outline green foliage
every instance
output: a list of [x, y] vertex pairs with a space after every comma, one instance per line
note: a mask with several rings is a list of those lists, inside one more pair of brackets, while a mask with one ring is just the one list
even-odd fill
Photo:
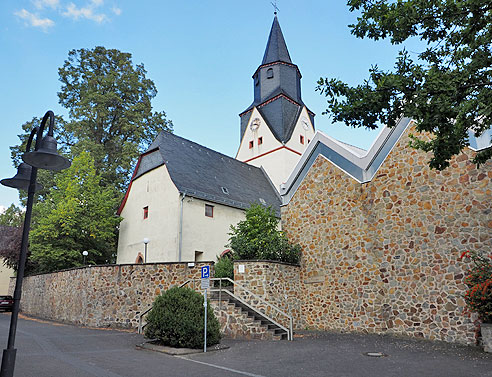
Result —
[[[492, 2], [480, 0], [412, 0], [390, 1], [348, 0], [350, 11], [361, 11], [357, 24], [350, 26], [354, 35], [360, 38], [367, 37], [376, 40], [389, 37], [394, 45], [416, 37], [428, 45], [414, 60], [404, 48], [396, 60], [394, 72], [383, 72], [376, 65], [370, 69], [369, 79], [357, 87], [351, 87], [337, 79], [320, 78], [317, 89], [328, 98], [328, 108], [324, 114], [332, 114], [333, 122], [341, 121], [352, 127], [376, 128], [378, 123], [394, 127], [402, 115], [413, 118], [417, 123], [417, 131], [430, 133], [434, 135], [430, 141], [422, 140], [414, 136], [411, 145], [415, 148], [433, 152], [433, 156], [429, 162], [430, 167], [441, 170], [449, 166], [449, 160], [468, 145], [468, 130], [472, 130], [477, 136], [492, 126], [492, 39]], [[477, 153], [474, 162], [480, 165], [492, 156], [492, 147]]]
[[[214, 278], [228, 278], [232, 280], [234, 279], [234, 270], [233, 261], [231, 257], [225, 255], [225, 256], [218, 258], [214, 266]], [[232, 283], [228, 281], [223, 281], [221, 285], [226, 286], [232, 285]]]
[[492, 323], [492, 254], [487, 257], [476, 252], [470, 252], [468, 251], [463, 253], [459, 259], [468, 258], [470, 259], [472, 263], [471, 267], [467, 272], [463, 282], [469, 287], [464, 298], [469, 311], [477, 313], [482, 321], [486, 323]]
[[[153, 306], [147, 317], [147, 325], [145, 328], [145, 336], [151, 339], [155, 339], [166, 345], [173, 347], [196, 348], [202, 348], [204, 345], [204, 314], [205, 312], [203, 304], [204, 297], [200, 294], [187, 287], [174, 287], [164, 292], [154, 300]], [[207, 305], [207, 347], [220, 342], [220, 325], [210, 305]]]
[[249, 260], [262, 259], [280, 261], [291, 263], [299, 263], [301, 253], [301, 249], [299, 245], [291, 245], [283, 232], [278, 230], [279, 220], [276, 216], [274, 210], [270, 207], [264, 207], [258, 204], [252, 204], [250, 208], [246, 210], [246, 219], [238, 223], [237, 226], [231, 226], [229, 245], [234, 252], [235, 258]]
[[126, 189], [131, 169], [140, 152], [149, 145], [161, 130], [172, 130], [172, 123], [166, 119], [165, 112], [152, 112], [151, 100], [157, 95], [157, 90], [152, 80], [148, 79], [143, 64], [132, 65], [131, 54], [98, 46], [91, 50], [87, 49], [71, 50], [63, 66], [59, 70], [59, 76], [62, 86], [58, 94], [61, 105], [68, 109], [71, 121], [66, 125], [66, 130], [74, 139], [72, 153], [78, 154], [82, 150], [90, 151], [95, 160], [96, 169], [101, 176], [101, 185], [115, 187], [120, 191]]
[[101, 178], [96, 172], [93, 159], [89, 153], [83, 152], [74, 159], [70, 168], [56, 175], [55, 184], [47, 200], [36, 205], [38, 222], [34, 223], [30, 238], [31, 260], [36, 265], [35, 272], [48, 272], [82, 265], [83, 258], [82, 251], [88, 250], [87, 262], [91, 264], [101, 264], [113, 262], [113, 255], [115, 248], [117, 227], [120, 220], [114, 213], [118, 199], [114, 197], [112, 188], [102, 188], [100, 182]]
[[8, 226], [13, 227], [22, 227], [24, 219], [24, 212], [18, 207], [13, 204], [11, 204], [4, 212], [0, 214], [0, 225]]

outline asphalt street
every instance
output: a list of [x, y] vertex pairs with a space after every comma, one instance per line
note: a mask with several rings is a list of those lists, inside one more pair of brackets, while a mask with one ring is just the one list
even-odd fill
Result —
[[[225, 350], [182, 356], [172, 356], [148, 350], [137, 350], [135, 345], [144, 341], [143, 336], [130, 332], [88, 328], [24, 318], [20, 318], [16, 338], [17, 357], [15, 373], [16, 377], [100, 376], [105, 377], [142, 376], [148, 377], [159, 376], [196, 377], [213, 376], [377, 376], [458, 376], [462, 377], [481, 376], [492, 376], [492, 355], [483, 353], [479, 348], [434, 342], [385, 336], [329, 333], [309, 334], [296, 338], [293, 342], [283, 341], [244, 341], [222, 340], [230, 348]], [[0, 314], [0, 347], [6, 347], [10, 313]], [[386, 357], [367, 357], [366, 352], [382, 352]]]

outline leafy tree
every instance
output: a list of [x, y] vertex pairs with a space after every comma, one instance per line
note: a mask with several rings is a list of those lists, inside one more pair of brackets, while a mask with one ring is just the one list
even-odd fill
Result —
[[4, 260], [4, 265], [5, 265], [16, 270], [18, 264], [21, 245], [22, 235], [22, 227], [17, 227], [0, 225], [0, 255]]
[[[428, 45], [414, 60], [405, 49], [401, 50], [395, 64], [394, 72], [385, 72], [375, 66], [370, 69], [369, 79], [354, 88], [337, 79], [319, 78], [317, 90], [328, 97], [328, 109], [324, 112], [332, 114], [334, 122], [341, 121], [352, 127], [376, 128], [379, 122], [393, 127], [402, 115], [413, 118], [417, 124], [417, 130], [433, 134], [432, 140], [423, 140], [413, 136], [412, 147], [433, 152], [429, 166], [441, 170], [447, 167], [452, 156], [458, 154], [468, 143], [468, 130], [473, 131], [477, 137], [492, 126], [492, 2], [481, 0], [408, 0], [391, 1], [347, 0], [351, 11], [361, 11], [357, 23], [350, 26], [354, 35], [360, 38], [367, 37], [376, 40], [389, 37], [393, 44], [400, 44], [412, 37], [417, 37]], [[474, 162], [478, 164], [485, 162], [492, 156], [492, 147], [477, 153]]]
[[249, 260], [260, 259], [273, 260], [294, 263], [299, 263], [301, 253], [301, 249], [299, 245], [291, 245], [283, 232], [278, 230], [279, 218], [276, 217], [275, 212], [271, 207], [265, 207], [258, 204], [253, 204], [246, 211], [245, 215], [246, 219], [240, 222], [235, 226], [231, 225], [231, 229], [229, 241], [229, 246], [233, 250], [235, 258]]
[[38, 204], [39, 219], [31, 232], [30, 243], [32, 255], [31, 259], [36, 266], [36, 272], [48, 272], [82, 265], [82, 251], [87, 250], [89, 254], [86, 261], [91, 264], [102, 264], [112, 262], [116, 239], [115, 235], [120, 218], [115, 215], [114, 209], [118, 201], [114, 196], [111, 188], [104, 188], [100, 185], [101, 177], [96, 172], [94, 160], [88, 152], [83, 152], [74, 159], [70, 168], [56, 175], [55, 180], [55, 185], [46, 201]]
[[83, 150], [89, 151], [94, 157], [97, 171], [101, 174], [102, 185], [114, 187], [123, 192], [128, 182], [131, 169], [136, 157], [157, 135], [160, 130], [172, 130], [172, 123], [166, 119], [165, 112], [152, 112], [151, 100], [157, 95], [157, 90], [152, 80], [148, 79], [143, 64], [138, 64], [134, 67], [131, 58], [131, 54], [98, 46], [91, 50], [87, 49], [71, 50], [64, 64], [59, 70], [59, 76], [62, 86], [58, 95], [60, 104], [69, 110], [70, 120], [66, 125], [66, 132], [73, 138], [72, 154], [76, 155]]
[[0, 225], [12, 227], [22, 227], [24, 219], [24, 213], [21, 208], [18, 207], [12, 204], [2, 213], [0, 213]]

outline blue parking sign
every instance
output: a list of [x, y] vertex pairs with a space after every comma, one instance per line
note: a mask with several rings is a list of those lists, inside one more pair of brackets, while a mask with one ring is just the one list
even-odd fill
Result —
[[201, 267], [201, 277], [202, 279], [206, 279], [210, 278], [210, 266], [206, 265], [208, 266], [205, 266]]

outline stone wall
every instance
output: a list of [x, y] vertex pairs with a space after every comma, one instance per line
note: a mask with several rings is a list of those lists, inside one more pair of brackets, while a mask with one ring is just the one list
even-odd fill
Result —
[[301, 326], [321, 330], [327, 329], [383, 333], [387, 332], [470, 344], [474, 342], [474, 327], [464, 310], [463, 296], [465, 289], [462, 279], [467, 266], [458, 260], [461, 253], [468, 249], [489, 252], [492, 248], [492, 161], [478, 168], [471, 162], [475, 152], [468, 149], [452, 160], [450, 167], [443, 171], [431, 170], [427, 165], [430, 155], [410, 148], [407, 130], [370, 183], [360, 184], [323, 157], [318, 157], [289, 204], [282, 209], [282, 226], [291, 240], [301, 244], [303, 251], [300, 276], [301, 280]]
[[[234, 261], [234, 279], [237, 283], [269, 303], [277, 307], [286, 313], [290, 314], [293, 318], [294, 328], [298, 327], [299, 320], [301, 315], [300, 311], [301, 307], [300, 303], [299, 278], [300, 266], [272, 261]], [[235, 286], [234, 293], [248, 303], [252, 304], [253, 308], [258, 308], [271, 318], [288, 328], [289, 328], [289, 321], [285, 315], [280, 314], [269, 306], [262, 303], [246, 291]], [[239, 266], [243, 266], [245, 272], [239, 272]]]
[[[180, 285], [189, 279], [199, 279], [201, 265], [213, 265], [213, 262], [195, 263], [194, 268], [189, 268], [186, 263], [165, 263], [97, 266], [67, 270], [54, 273], [31, 276], [24, 278], [21, 303], [21, 311], [27, 314], [43, 318], [89, 326], [102, 327], [109, 326], [113, 327], [134, 328], [138, 326], [138, 317], [140, 313], [148, 309], [157, 295], [173, 286]], [[15, 284], [14, 280], [10, 283], [12, 292]]]

